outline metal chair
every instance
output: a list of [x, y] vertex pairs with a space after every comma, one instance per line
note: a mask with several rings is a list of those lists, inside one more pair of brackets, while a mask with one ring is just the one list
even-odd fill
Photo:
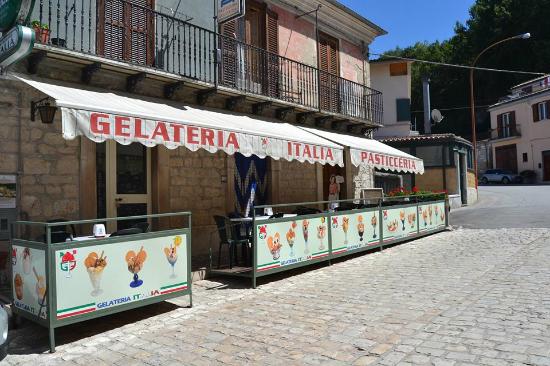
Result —
[[228, 245], [229, 249], [229, 268], [232, 269], [233, 263], [233, 255], [237, 260], [237, 245], [241, 244], [242, 245], [248, 243], [248, 239], [239, 239], [236, 230], [236, 225], [232, 225], [232, 224], [229, 218], [223, 216], [215, 215], [214, 218], [216, 224], [219, 237], [220, 241], [219, 245], [218, 262], [218, 270], [221, 266], [221, 254], [223, 245]]

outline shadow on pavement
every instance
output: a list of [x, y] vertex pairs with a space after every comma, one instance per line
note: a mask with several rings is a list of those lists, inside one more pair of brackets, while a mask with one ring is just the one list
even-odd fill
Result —
[[[57, 328], [55, 332], [56, 340], [56, 346], [60, 346], [109, 331], [119, 327], [172, 311], [181, 307], [165, 301], [158, 303], [102, 317]], [[10, 339], [8, 354], [25, 354], [49, 352], [48, 329], [21, 318], [20, 325], [15, 329], [10, 329], [9, 337]]]

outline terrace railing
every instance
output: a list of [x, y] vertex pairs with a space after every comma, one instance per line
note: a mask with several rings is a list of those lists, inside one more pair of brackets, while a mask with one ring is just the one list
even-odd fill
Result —
[[376, 90], [332, 74], [321, 71], [315, 67], [295, 61], [194, 25], [182, 19], [150, 9], [146, 0], [36, 0], [32, 18], [49, 30], [49, 37], [42, 37], [42, 42], [53, 46], [102, 57], [108, 59], [157, 69], [209, 84], [218, 85], [246, 93], [256, 94], [322, 111], [381, 124], [382, 120], [382, 94]]

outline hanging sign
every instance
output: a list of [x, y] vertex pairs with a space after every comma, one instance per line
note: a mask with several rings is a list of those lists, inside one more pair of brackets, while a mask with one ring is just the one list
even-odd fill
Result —
[[35, 37], [35, 32], [30, 28], [18, 25], [5, 34], [0, 40], [0, 68], [4, 68], [14, 63], [25, 56], [30, 53], [34, 45]]
[[0, 32], [4, 32], [8, 30], [13, 27], [17, 23], [26, 24], [29, 20], [30, 15], [34, 5], [35, 0], [0, 0]]
[[245, 0], [217, 0], [218, 16], [218, 23], [223, 23], [240, 17], [245, 14]]

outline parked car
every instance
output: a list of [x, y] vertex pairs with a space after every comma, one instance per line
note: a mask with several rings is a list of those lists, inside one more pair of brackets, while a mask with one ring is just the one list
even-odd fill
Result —
[[487, 170], [482, 176], [480, 180], [482, 184], [495, 183], [509, 184], [512, 183], [522, 183], [523, 179], [521, 176], [510, 171], [497, 169], [492, 170]]
[[4, 359], [7, 355], [8, 347], [8, 321], [9, 319], [8, 314], [2, 305], [0, 305], [0, 361]]

